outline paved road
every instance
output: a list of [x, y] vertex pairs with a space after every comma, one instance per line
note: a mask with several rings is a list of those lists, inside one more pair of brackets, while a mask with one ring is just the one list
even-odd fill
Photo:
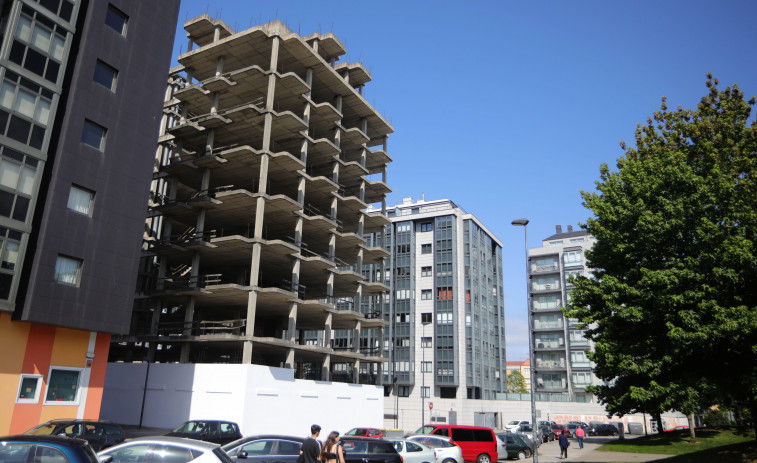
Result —
[[[643, 462], [659, 460], [670, 457], [671, 455], [648, 454], [617, 452], [605, 452], [597, 450], [602, 444], [618, 438], [600, 437], [589, 437], [584, 439], [584, 449], [579, 449], [577, 440], [570, 440], [571, 444], [568, 450], [568, 459], [560, 459], [560, 450], [557, 441], [545, 443], [539, 448], [539, 463], [549, 463], [573, 461], [576, 462]], [[640, 436], [633, 436], [627, 435], [627, 438], [634, 438]]]

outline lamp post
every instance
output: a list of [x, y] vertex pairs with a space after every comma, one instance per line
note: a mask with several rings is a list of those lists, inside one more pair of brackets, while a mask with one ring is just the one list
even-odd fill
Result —
[[421, 374], [422, 381], [421, 396], [422, 402], [421, 413], [422, 411], [421, 427], [425, 427], [425, 373], [424, 369], [425, 363], [425, 348], [423, 343], [425, 336], [425, 327], [432, 322], [425, 316], [428, 314], [421, 313], [422, 334], [422, 338], [420, 344], [422, 353]]
[[[533, 347], [533, 329], [532, 314], [530, 304], [530, 292], [528, 274], [529, 276], [528, 253], [527, 226], [530, 220], [522, 218], [511, 221], [512, 226], [523, 226], [524, 230], [526, 277], [527, 312], [528, 318], [529, 342], [530, 381], [531, 418], [532, 424], [532, 441], [536, 443], [537, 427], [535, 400], [535, 383], [536, 379]], [[538, 449], [535, 445], [533, 455], [533, 462], [538, 463]]]

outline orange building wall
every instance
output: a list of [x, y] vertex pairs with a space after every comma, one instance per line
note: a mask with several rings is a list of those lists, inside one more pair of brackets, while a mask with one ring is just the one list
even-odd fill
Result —
[[[87, 353], [90, 340], [90, 332], [30, 323], [12, 321], [9, 314], [0, 313], [0, 350], [4, 357], [0, 364], [0, 435], [19, 433], [48, 420], [59, 418], [75, 418], [78, 414], [80, 407], [84, 407], [83, 414], [85, 418], [98, 418], [100, 410], [110, 339], [110, 335], [106, 333], [97, 333], [94, 345], [94, 358], [91, 365], [86, 399], [80, 390], [79, 405], [43, 405], [47, 386], [47, 379], [51, 365], [66, 367], [85, 368], [87, 364]], [[38, 402], [34, 404], [16, 404], [16, 398], [21, 374], [37, 374], [43, 376]]]

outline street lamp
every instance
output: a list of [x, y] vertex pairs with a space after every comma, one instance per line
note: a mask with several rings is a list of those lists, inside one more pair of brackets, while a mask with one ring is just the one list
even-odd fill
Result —
[[[537, 428], [535, 400], [535, 386], [536, 376], [534, 368], [535, 367], [533, 349], [533, 331], [532, 314], [530, 304], [530, 292], [528, 274], [529, 276], [528, 253], [527, 226], [530, 220], [523, 218], [511, 221], [512, 226], [524, 226], [525, 250], [526, 276], [527, 313], [528, 317], [529, 344], [530, 380], [530, 389], [532, 432], [532, 441], [536, 443]], [[533, 462], [538, 463], [538, 448], [534, 444]]]
[[422, 354], [421, 372], [422, 384], [421, 393], [422, 405], [421, 410], [422, 414], [421, 427], [422, 429], [425, 425], [425, 369], [424, 371], [425, 363], [425, 348], [423, 344], [425, 336], [425, 327], [432, 322], [431, 321], [430, 318], [427, 313], [421, 313], [422, 333], [422, 338], [420, 343]]

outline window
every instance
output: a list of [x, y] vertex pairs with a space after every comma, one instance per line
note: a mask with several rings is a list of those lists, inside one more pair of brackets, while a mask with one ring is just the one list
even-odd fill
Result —
[[453, 298], [453, 289], [450, 287], [439, 287], [441, 288], [437, 288], [437, 300], [452, 300]]
[[126, 35], [126, 28], [128, 20], [128, 16], [116, 8], [112, 5], [109, 5], [107, 11], [105, 20], [105, 24], [107, 25], [117, 32], [122, 35]]
[[428, 277], [432, 276], [432, 267], [430, 266], [423, 266], [425, 267], [421, 267], [421, 276], [424, 277]]
[[91, 216], [94, 197], [94, 192], [72, 184], [70, 191], [67, 207], [71, 210], [86, 215]]
[[16, 230], [4, 228], [0, 228], [0, 247], [3, 249], [0, 253], [0, 299], [9, 300], [19, 252], [20, 244], [22, 237], [22, 232]]
[[0, 215], [24, 222], [26, 221], [29, 207], [34, 187], [38, 161], [31, 156], [25, 156], [21, 153], [4, 146], [0, 145], [3, 149], [0, 161]]
[[432, 338], [430, 337], [422, 337], [421, 340], [421, 347], [424, 348], [431, 348], [432, 346]]
[[140, 445], [133, 445], [113, 451], [110, 451], [107, 456], [112, 458], [111, 462], [118, 463], [124, 462], [137, 463], [141, 463], [147, 460], [148, 456], [152, 456], [152, 452], [150, 452], [151, 444], [142, 444]]
[[54, 278], [57, 282], [71, 285], [78, 286], [82, 261], [78, 259], [63, 256], [59, 255], [56, 262]]
[[432, 298], [432, 290], [430, 289], [426, 290], [422, 290], [421, 293], [421, 299], [424, 300], [431, 300]]
[[69, 0], [38, 0], [39, 4], [44, 7], [56, 14], [60, 17], [66, 21], [70, 21], [72, 14], [73, 6], [73, 2]]
[[53, 83], [57, 83], [61, 64], [63, 60], [66, 40], [68, 33], [62, 26], [58, 25], [46, 18], [43, 14], [36, 12], [27, 6], [23, 6], [16, 30], [9, 57], [11, 61], [19, 65]]
[[424, 254], [431, 254], [432, 252], [432, 245], [430, 244], [422, 244], [421, 247], [421, 253]]
[[582, 251], [572, 251], [564, 253], [563, 258], [564, 265], [580, 265], [582, 262]]
[[17, 393], [16, 403], [37, 403], [39, 399], [40, 386], [42, 377], [39, 375], [34, 375], [22, 374], [20, 378], [18, 394]]
[[548, 244], [551, 246], [559, 246], [563, 244], [563, 241], [561, 240], [558, 240], [554, 241], [550, 241]]
[[410, 395], [410, 387], [408, 386], [398, 386], [397, 391], [397, 395], [400, 397], [409, 397]]
[[575, 386], [582, 387], [587, 386], [592, 384], [592, 374], [589, 372], [572, 373], [573, 382]]
[[61, 402], [78, 402], [79, 382], [82, 369], [55, 367], [50, 367], [47, 391], [45, 400], [48, 405], [52, 402], [58, 403]]
[[423, 232], [428, 232], [433, 231], [433, 222], [428, 222], [424, 223], [421, 223], [420, 226], [420, 231]]
[[106, 132], [105, 128], [86, 119], [84, 122], [81, 139], [82, 142], [98, 150], [103, 151]]
[[421, 389], [421, 396], [425, 398], [429, 398], [430, 396], [430, 387], [428, 386], [423, 386], [419, 389]]
[[116, 78], [118, 73], [116, 69], [110, 66], [99, 60], [96, 63], [93, 77], [93, 81], [107, 88], [112, 91], [115, 91]]
[[421, 371], [424, 373], [429, 373], [433, 371], [433, 368], [432, 363], [434, 362], [428, 361], [423, 361], [421, 364]]
[[429, 312], [423, 312], [425, 313], [421, 313], [421, 323], [424, 324], [428, 324], [432, 323], [433, 319], [433, 314]]
[[49, 122], [53, 95], [54, 93], [13, 72], [6, 70], [5, 78], [0, 86], [0, 106], [8, 111], [0, 109], [0, 134], [5, 135], [12, 139], [36, 149], [42, 149], [46, 128]]

